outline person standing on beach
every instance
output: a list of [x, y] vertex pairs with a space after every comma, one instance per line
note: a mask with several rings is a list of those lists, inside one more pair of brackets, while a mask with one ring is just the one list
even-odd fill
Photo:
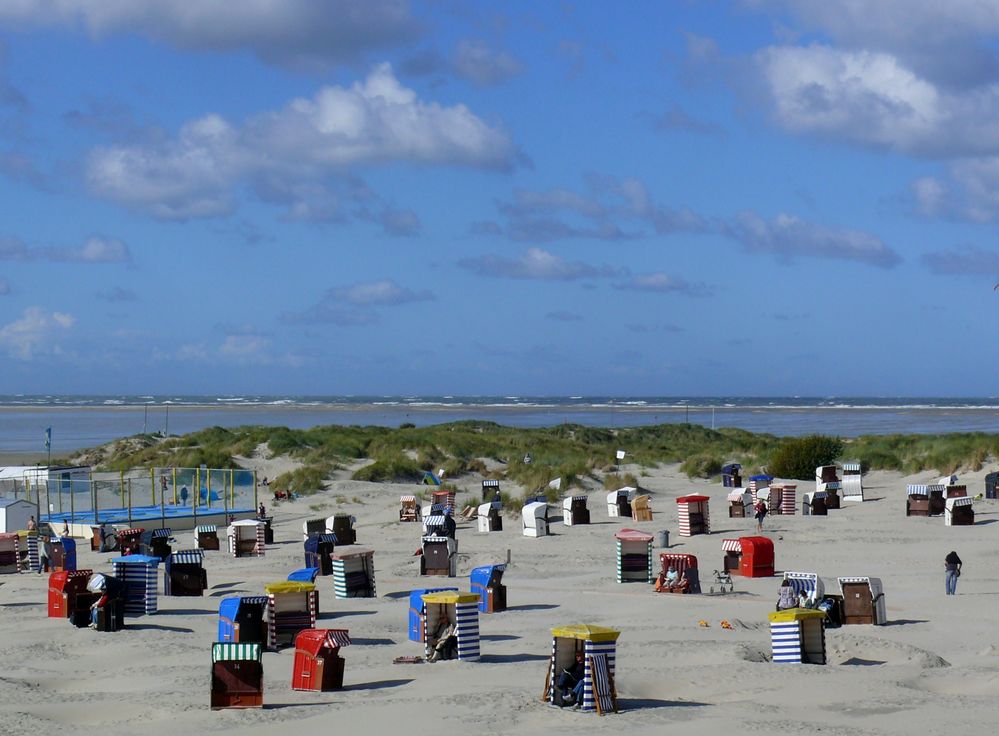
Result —
[[955, 551], [951, 551], [945, 558], [945, 589], [947, 595], [956, 595], [956, 590], [957, 580], [961, 573], [962, 561]]
[[763, 522], [767, 514], [767, 507], [764, 501], [760, 498], [754, 508], [755, 513], [755, 517], [757, 521], [757, 528], [758, 532], [763, 532]]

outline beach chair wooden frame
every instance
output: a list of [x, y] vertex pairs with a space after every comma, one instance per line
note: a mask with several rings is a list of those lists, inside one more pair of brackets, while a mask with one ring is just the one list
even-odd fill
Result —
[[605, 715], [604, 704], [609, 700], [612, 707], [612, 712], [618, 713], [617, 696], [613, 673], [609, 669], [607, 663], [607, 656], [603, 654], [595, 654], [588, 657], [592, 680], [594, 706], [599, 716]]

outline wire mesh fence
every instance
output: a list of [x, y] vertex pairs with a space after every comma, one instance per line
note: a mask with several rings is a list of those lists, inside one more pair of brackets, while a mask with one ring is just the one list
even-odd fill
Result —
[[169, 516], [253, 510], [257, 505], [257, 479], [254, 471], [240, 469], [152, 467], [116, 472], [89, 472], [84, 476], [50, 478], [37, 473], [33, 476], [14, 479], [0, 479], [0, 494], [8, 498], [24, 499], [37, 505], [42, 519], [81, 523], [96, 522], [108, 513], [118, 512], [114, 515], [140, 518], [160, 515]]

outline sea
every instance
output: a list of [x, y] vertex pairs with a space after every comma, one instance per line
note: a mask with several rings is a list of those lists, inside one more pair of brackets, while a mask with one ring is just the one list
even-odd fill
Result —
[[820, 433], [849, 438], [867, 434], [978, 432], [999, 432], [999, 397], [972, 398], [874, 397], [715, 397], [572, 396], [562, 397], [500, 396], [310, 396], [0, 395], [0, 453], [46, 453], [46, 430], [51, 429], [51, 453], [59, 455], [145, 432], [183, 434], [214, 426], [268, 425], [302, 429], [328, 424], [397, 427], [405, 423], [424, 426], [462, 420], [486, 420], [513, 427], [536, 428], [568, 423], [612, 428], [688, 422], [714, 428], [732, 427], [784, 437]]

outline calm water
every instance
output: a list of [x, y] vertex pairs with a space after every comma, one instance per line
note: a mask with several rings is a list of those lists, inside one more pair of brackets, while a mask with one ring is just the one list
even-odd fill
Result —
[[544, 427], [566, 422], [594, 426], [618, 427], [690, 422], [710, 427], [733, 427], [791, 437], [816, 432], [851, 437], [867, 434], [972, 432], [999, 432], [999, 398], [807, 397], [457, 397], [445, 396], [373, 397], [212, 396], [0, 396], [0, 452], [44, 453], [44, 429], [52, 427], [52, 452], [56, 454], [100, 444], [145, 431], [182, 434], [214, 426], [232, 427], [252, 424], [306, 428], [323, 424], [397, 426], [407, 421], [418, 426], [468, 419], [488, 420], [514, 427]]

